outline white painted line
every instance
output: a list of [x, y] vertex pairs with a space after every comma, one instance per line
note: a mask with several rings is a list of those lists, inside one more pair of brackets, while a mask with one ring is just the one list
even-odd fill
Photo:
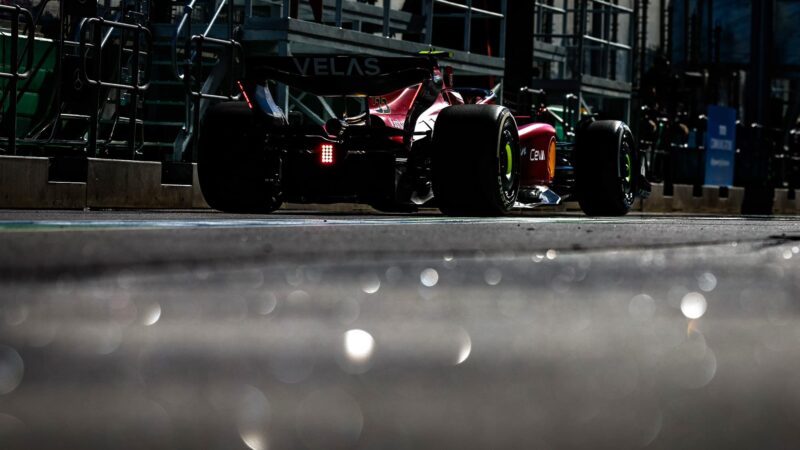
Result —
[[516, 224], [567, 223], [620, 223], [623, 219], [591, 219], [583, 217], [560, 217], [556, 218], [540, 217], [464, 218], [441, 217], [394, 217], [390, 218], [369, 218], [323, 219], [318, 218], [300, 219], [291, 218], [281, 219], [230, 219], [208, 220], [53, 220], [31, 221], [0, 221], [0, 231], [23, 231], [107, 229], [152, 229], [217, 228], [256, 228], [299, 227], [352, 226], [386, 226], [409, 225], [454, 224]]
[[[592, 225], [609, 224], [633, 224], [640, 223], [669, 224], [677, 217], [669, 216], [636, 216], [593, 218], [582, 216], [534, 217], [511, 216], [490, 218], [431, 216], [377, 217], [317, 218], [275, 217], [260, 219], [207, 219], [127, 220], [36, 220], [28, 221], [20, 220], [0, 221], [0, 232], [65, 231], [119, 230], [124, 229], [175, 229], [208, 228], [271, 228], [371, 226], [447, 225], [538, 224], [568, 224], [572, 223]], [[745, 221], [745, 218], [728, 216], [700, 217], [681, 216], [677, 218], [682, 221]]]

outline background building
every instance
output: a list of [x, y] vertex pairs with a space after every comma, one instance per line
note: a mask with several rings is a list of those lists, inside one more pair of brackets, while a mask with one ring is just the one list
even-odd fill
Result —
[[[312, 53], [356, 53], [376, 55], [408, 55], [432, 47], [453, 52], [447, 63], [456, 69], [456, 85], [494, 89], [508, 106], [526, 114], [535, 102], [545, 102], [567, 129], [587, 114], [630, 121], [648, 155], [648, 166], [653, 179], [701, 184], [706, 111], [710, 104], [735, 108], [740, 122], [737, 143], [737, 184], [795, 185], [798, 145], [794, 129], [800, 109], [798, 77], [800, 73], [800, 3], [788, 0], [751, 1], [735, 0], [390, 0], [116, 0], [86, 1], [55, 0], [3, 1], [30, 9], [35, 23], [36, 43], [24, 43], [25, 25], [20, 24], [19, 56], [33, 49], [33, 75], [14, 84], [8, 76], [0, 82], [4, 97], [0, 141], [5, 153], [54, 157], [54, 167], [73, 167], [59, 162], [68, 158], [105, 157], [152, 160], [170, 164], [190, 163], [194, 158], [193, 146], [205, 111], [211, 103], [236, 94], [232, 83], [244, 66], [233, 45], [205, 45], [201, 50], [192, 43], [193, 36], [233, 41], [249, 56]], [[276, 95], [285, 109], [322, 123], [335, 113], [331, 100], [305, 95], [276, 85]], [[3, 15], [3, 72], [11, 74], [11, 15]], [[147, 29], [152, 41], [121, 26], [97, 27], [92, 17]], [[518, 94], [521, 87], [545, 90], [536, 100]], [[82, 38], [90, 50], [81, 55], [78, 43]], [[137, 74], [141, 85], [149, 83], [148, 89], [133, 89]], [[85, 85], [86, 77], [103, 81], [100, 85]], [[16, 90], [16, 110], [11, 106], [12, 90]], [[100, 39], [101, 51], [94, 51], [95, 40]]]

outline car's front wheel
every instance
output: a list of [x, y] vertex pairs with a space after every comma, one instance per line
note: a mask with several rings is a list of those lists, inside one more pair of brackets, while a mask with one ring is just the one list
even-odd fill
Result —
[[588, 216], [619, 216], [627, 214], [633, 205], [639, 173], [636, 169], [638, 165], [635, 143], [630, 129], [622, 121], [604, 120], [589, 123], [579, 130], [577, 137], [575, 166], [576, 190], [579, 206]]

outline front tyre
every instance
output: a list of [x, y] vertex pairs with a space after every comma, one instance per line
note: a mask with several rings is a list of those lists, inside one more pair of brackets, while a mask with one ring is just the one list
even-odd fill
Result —
[[279, 190], [276, 185], [274, 163], [270, 163], [265, 150], [266, 126], [258, 120], [256, 116], [244, 102], [225, 102], [210, 108], [204, 120], [200, 137], [198, 156], [198, 177], [201, 190], [206, 201], [212, 208], [225, 212], [238, 213], [269, 213], [280, 207], [281, 203]]
[[432, 175], [434, 198], [441, 212], [447, 215], [480, 216], [497, 216], [506, 213], [513, 207], [518, 195], [520, 178], [519, 139], [516, 123], [508, 109], [497, 105], [458, 105], [443, 109], [438, 115], [432, 138]]
[[583, 212], [590, 216], [621, 216], [627, 214], [633, 205], [638, 173], [635, 169], [638, 165], [634, 140], [630, 129], [622, 121], [605, 120], [588, 123], [580, 129], [577, 135], [575, 165], [576, 191], [578, 202]]

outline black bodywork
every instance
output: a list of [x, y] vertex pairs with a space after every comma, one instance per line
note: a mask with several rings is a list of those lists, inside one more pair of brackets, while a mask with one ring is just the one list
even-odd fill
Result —
[[[352, 201], [384, 206], [405, 204], [411, 206], [413, 195], [426, 199], [432, 196], [425, 160], [430, 132], [415, 139], [414, 127], [419, 116], [432, 105], [443, 87], [435, 59], [428, 57], [347, 57], [324, 55], [254, 58], [248, 62], [249, 71], [243, 85], [245, 92], [253, 99], [255, 90], [273, 80], [310, 94], [348, 101], [364, 101], [358, 113], [328, 120], [324, 126], [306, 123], [302, 118], [290, 115], [279, 118], [255, 104], [253, 108], [267, 130], [264, 148], [271, 174], [284, 201], [306, 203], [327, 203]], [[406, 115], [403, 129], [389, 127], [376, 117], [371, 116], [367, 98], [422, 83], [422, 88]], [[325, 144], [332, 144], [335, 164], [320, 165], [320, 147]]]

